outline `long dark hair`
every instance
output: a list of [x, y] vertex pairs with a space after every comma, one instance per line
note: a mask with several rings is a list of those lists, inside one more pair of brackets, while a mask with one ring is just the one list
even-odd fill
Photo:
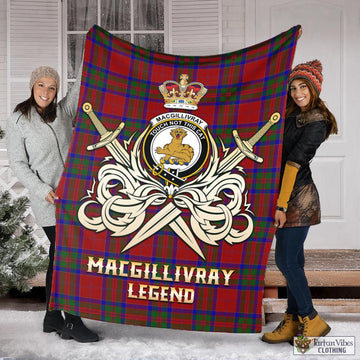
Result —
[[[305, 108], [301, 113], [304, 115], [309, 111], [318, 108], [323, 115], [327, 119], [328, 125], [328, 130], [326, 135], [326, 139], [332, 134], [337, 134], [338, 130], [337, 123], [334, 115], [330, 111], [322, 100], [312, 84], [306, 79], [300, 79], [308, 86], [311, 96], [309, 104]], [[295, 103], [290, 94], [290, 90], [289, 88], [288, 96], [288, 100], [286, 110], [286, 117], [295, 111], [299, 111], [300, 109]]]
[[34, 107], [42, 119], [45, 123], [53, 122], [54, 121], [56, 117], [57, 99], [57, 92], [52, 102], [42, 111], [40, 111], [40, 109], [35, 100], [33, 90], [32, 88], [31, 95], [27, 100], [26, 100], [20, 103], [15, 107], [14, 112], [20, 111], [28, 120], [31, 120], [31, 108]]

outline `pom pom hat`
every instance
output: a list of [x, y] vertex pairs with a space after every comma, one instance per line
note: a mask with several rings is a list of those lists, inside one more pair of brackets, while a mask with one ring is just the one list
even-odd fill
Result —
[[44, 77], [50, 77], [54, 79], [56, 83], [57, 91], [59, 90], [60, 84], [60, 79], [59, 75], [56, 70], [50, 67], [46, 66], [41, 66], [34, 70], [31, 75], [29, 86], [30, 84], [30, 89], [31, 91], [33, 87], [35, 83], [35, 82]]
[[309, 81], [314, 87], [318, 94], [320, 94], [322, 85], [323, 78], [322, 71], [322, 63], [318, 60], [314, 60], [304, 63], [300, 64], [294, 67], [290, 74], [288, 78], [288, 85], [290, 86], [291, 82], [296, 79], [305, 79]]

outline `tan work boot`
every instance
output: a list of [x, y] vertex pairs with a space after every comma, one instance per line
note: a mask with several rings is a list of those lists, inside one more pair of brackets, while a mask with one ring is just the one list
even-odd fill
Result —
[[330, 332], [331, 328], [318, 314], [313, 318], [311, 320], [310, 316], [303, 317], [303, 318], [299, 316], [301, 335], [308, 338], [311, 337], [321, 337], [326, 335]]
[[273, 332], [268, 332], [264, 333], [262, 337], [262, 341], [272, 344], [276, 344], [277, 343], [293, 341], [293, 337], [298, 335], [299, 331], [299, 322], [297, 318], [294, 319], [294, 315], [285, 313], [284, 318], [276, 328]]

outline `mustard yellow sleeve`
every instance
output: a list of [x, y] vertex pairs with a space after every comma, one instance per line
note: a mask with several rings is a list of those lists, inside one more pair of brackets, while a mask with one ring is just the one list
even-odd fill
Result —
[[277, 201], [277, 205], [278, 207], [282, 207], [287, 209], [289, 199], [295, 183], [296, 176], [300, 167], [300, 165], [296, 163], [292, 162], [287, 162], [285, 166], [284, 172], [281, 185], [279, 196]]

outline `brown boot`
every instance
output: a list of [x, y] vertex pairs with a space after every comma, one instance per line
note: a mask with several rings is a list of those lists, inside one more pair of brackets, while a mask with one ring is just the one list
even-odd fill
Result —
[[296, 316], [291, 314], [285, 313], [284, 318], [273, 332], [268, 332], [264, 333], [262, 337], [262, 341], [272, 344], [292, 341], [294, 336], [297, 336], [299, 332], [299, 322]]
[[303, 318], [299, 316], [301, 334], [302, 336], [307, 338], [312, 337], [321, 337], [326, 335], [330, 332], [331, 328], [330, 327], [318, 314], [313, 314], [315, 315], [310, 315]]

